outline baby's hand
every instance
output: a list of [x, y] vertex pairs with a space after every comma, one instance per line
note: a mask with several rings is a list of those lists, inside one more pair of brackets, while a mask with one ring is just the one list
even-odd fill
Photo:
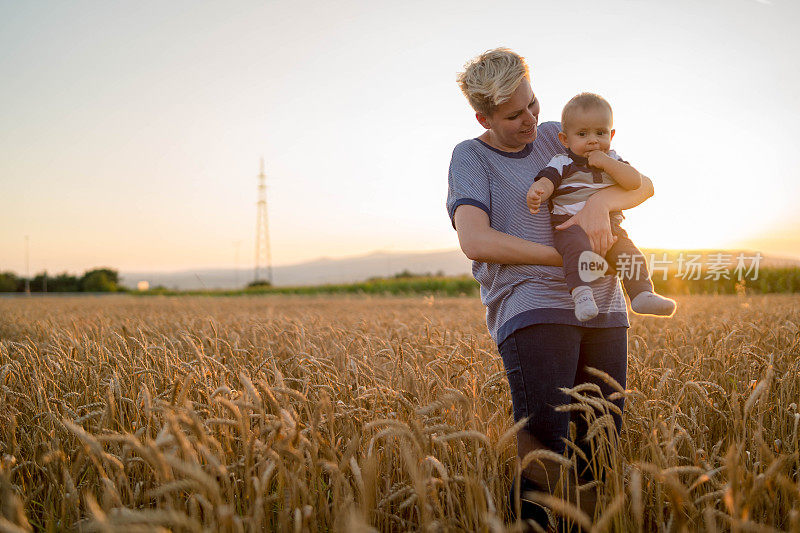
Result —
[[548, 191], [544, 185], [545, 179], [540, 179], [533, 184], [529, 189], [526, 196], [527, 204], [531, 213], [535, 215], [538, 211], [543, 199], [547, 199]]
[[605, 164], [609, 161], [614, 161], [609, 155], [604, 152], [600, 150], [593, 150], [585, 155], [588, 165], [605, 171]]

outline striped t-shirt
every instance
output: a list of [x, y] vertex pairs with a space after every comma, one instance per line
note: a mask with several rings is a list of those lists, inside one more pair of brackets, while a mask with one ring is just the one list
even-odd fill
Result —
[[[537, 139], [519, 152], [503, 152], [477, 139], [462, 141], [454, 149], [450, 163], [446, 206], [454, 228], [455, 210], [462, 205], [473, 205], [488, 213], [490, 226], [497, 231], [553, 247], [553, 237], [549, 214], [545, 209], [531, 215], [526, 202], [526, 194], [536, 175], [557, 154], [565, 152], [557, 137], [561, 125], [557, 122], [547, 122], [539, 125]], [[599, 310], [597, 317], [585, 322], [578, 321], [574, 314], [574, 304], [565, 284], [562, 267], [538, 265], [511, 265], [473, 261], [472, 274], [480, 284], [481, 300], [487, 309], [486, 318], [490, 334], [498, 346], [515, 330], [537, 323], [554, 323], [593, 327], [625, 327], [629, 325], [624, 297], [617, 276], [607, 275], [591, 283]]]
[[[551, 197], [552, 213], [556, 215], [575, 215], [582, 209], [590, 196], [600, 190], [617, 184], [605, 171], [588, 166], [588, 159], [575, 154], [570, 150], [565, 154], [555, 155], [549, 162], [546, 167], [539, 171], [535, 179], [546, 178], [554, 184], [554, 191]], [[615, 151], [611, 150], [607, 154], [615, 160], [627, 163], [618, 156]]]

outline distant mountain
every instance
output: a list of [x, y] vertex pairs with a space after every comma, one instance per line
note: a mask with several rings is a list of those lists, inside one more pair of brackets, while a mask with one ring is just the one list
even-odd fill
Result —
[[[404, 271], [420, 274], [434, 274], [439, 273], [449, 276], [471, 274], [471, 263], [459, 249], [442, 251], [410, 253], [375, 252], [366, 255], [339, 259], [323, 258], [307, 262], [273, 267], [273, 281], [276, 286], [313, 285], [362, 281], [371, 277], [389, 277]], [[140, 281], [148, 281], [151, 287], [162, 285], [169, 288], [184, 289], [201, 289], [236, 288], [244, 286], [253, 279], [253, 269], [205, 269], [170, 272], [121, 272], [120, 278], [123, 285], [133, 288]], [[648, 249], [643, 251], [648, 259], [651, 252], [658, 261], [665, 252], [668, 259], [675, 261], [682, 252], [687, 260], [689, 255], [708, 255], [718, 253], [729, 254], [734, 263], [739, 252], [751, 257], [756, 252], [733, 250], [691, 250], [685, 251]], [[766, 256], [760, 262], [760, 268], [789, 266], [800, 267], [800, 260], [788, 259]]]
[[[428, 273], [434, 274], [439, 273], [449, 276], [467, 274], [471, 273], [471, 261], [466, 258], [459, 249], [445, 251], [409, 253], [376, 252], [366, 255], [340, 259], [322, 258], [308, 262], [273, 267], [273, 281], [276, 286], [313, 285], [332, 283], [347, 283], [359, 281], [378, 276], [387, 277], [406, 270], [413, 273], [423, 274]], [[166, 272], [121, 272], [120, 279], [122, 284], [133, 289], [139, 281], [148, 281], [151, 287], [158, 285], [179, 289], [228, 288], [242, 287], [253, 280], [253, 268], [238, 270], [238, 279], [236, 269], [209, 269]]]

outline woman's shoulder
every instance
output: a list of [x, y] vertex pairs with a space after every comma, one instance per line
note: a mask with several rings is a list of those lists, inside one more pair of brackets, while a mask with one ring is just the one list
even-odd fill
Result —
[[557, 121], [548, 121], [539, 125], [537, 129], [537, 137], [533, 143], [532, 152], [541, 159], [546, 162], [556, 155], [566, 153], [565, 149], [558, 138], [558, 134], [561, 130], [561, 124]]
[[477, 138], [471, 138], [462, 141], [458, 143], [455, 147], [453, 151], [454, 155], [456, 154], [473, 153], [477, 152], [480, 145], [480, 143]]
[[538, 125], [537, 129], [538, 131], [537, 136], [537, 140], [540, 138], [558, 141], [558, 132], [561, 131], [561, 125], [559, 121], [548, 121]]
[[459, 143], [454, 147], [451, 159], [451, 163], [465, 163], [483, 161], [486, 155], [482, 153], [481, 142], [474, 138], [472, 139], [467, 139]]

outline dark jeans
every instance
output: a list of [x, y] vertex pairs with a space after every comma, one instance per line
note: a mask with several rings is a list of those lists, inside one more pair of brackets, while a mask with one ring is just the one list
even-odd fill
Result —
[[[571, 419], [576, 424], [578, 444], [591, 461], [591, 450], [583, 438], [587, 430], [587, 423], [578, 411], [558, 412], [553, 408], [571, 402], [571, 398], [559, 390], [563, 387], [570, 388], [581, 383], [596, 383], [605, 397], [615, 391], [604, 381], [586, 372], [585, 367], [593, 367], [605, 372], [615, 379], [622, 387], [626, 387], [627, 357], [627, 327], [596, 328], [558, 324], [536, 324], [515, 331], [499, 345], [511, 392], [514, 421], [529, 417], [525, 429], [543, 445], [558, 453], [563, 453]], [[621, 416], [613, 414], [617, 434], [621, 429]], [[583, 477], [589, 478], [590, 474], [579, 461], [579, 468]], [[613, 401], [622, 411], [624, 399], [620, 398]]]
[[[645, 257], [632, 241], [616, 219], [612, 217], [611, 222], [612, 235], [619, 237], [617, 241], [608, 251], [605, 256], [610, 268], [609, 273], [613, 270], [619, 274], [624, 288], [631, 300], [641, 292], [653, 291], [653, 285], [650, 278]], [[565, 275], [565, 282], [570, 291], [579, 286], [589, 284], [580, 279], [579, 272], [579, 259], [582, 252], [592, 250], [588, 237], [581, 227], [575, 225], [563, 230], [556, 230], [555, 226], [567, 221], [572, 216], [568, 215], [551, 215], [551, 221], [554, 228], [554, 245], [558, 252], [562, 255]]]

